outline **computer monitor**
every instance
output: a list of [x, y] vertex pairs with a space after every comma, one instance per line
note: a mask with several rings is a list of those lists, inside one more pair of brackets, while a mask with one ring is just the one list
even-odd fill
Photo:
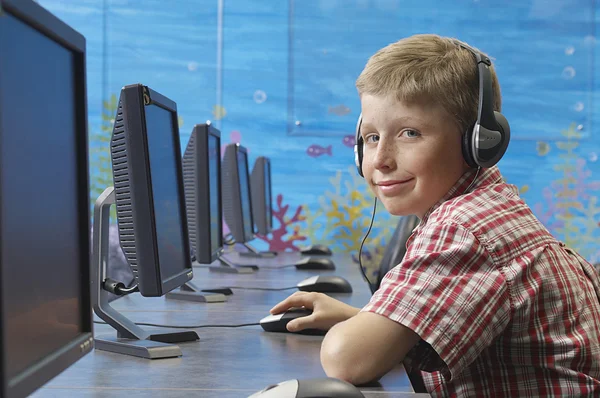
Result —
[[252, 210], [248, 165], [247, 151], [245, 147], [235, 143], [231, 143], [226, 146], [222, 164], [223, 164], [222, 175], [223, 215], [232, 235], [236, 242], [241, 243], [245, 243], [254, 239], [254, 223], [251, 208]]
[[183, 160], [183, 171], [188, 225], [190, 241], [192, 248], [195, 253], [196, 261], [202, 264], [209, 264], [215, 261], [223, 249], [223, 239], [221, 199], [221, 178], [220, 131], [208, 123], [195, 125], [184, 153]]
[[258, 234], [265, 236], [271, 232], [272, 228], [272, 199], [271, 176], [271, 168], [270, 159], [262, 156], [256, 159], [251, 175], [251, 191], [252, 213]]
[[26, 397], [93, 349], [90, 291], [90, 220], [87, 139], [85, 41], [84, 37], [36, 3], [28, 0], [0, 0], [0, 397]]
[[122, 87], [111, 142], [111, 150], [116, 209], [120, 244], [137, 280], [140, 293], [144, 296], [161, 296], [191, 280], [193, 276], [191, 263], [183, 184], [181, 154], [176, 103], [146, 86], [135, 84]]

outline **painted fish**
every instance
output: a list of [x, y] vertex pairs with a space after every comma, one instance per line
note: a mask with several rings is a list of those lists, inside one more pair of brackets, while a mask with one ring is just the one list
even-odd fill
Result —
[[328, 113], [330, 114], [334, 114], [338, 116], [343, 116], [350, 113], [351, 109], [346, 106], [342, 104], [333, 107], [331, 106], [328, 107]]
[[342, 143], [346, 146], [351, 148], [355, 146], [355, 136], [353, 135], [347, 135], [343, 137]]
[[321, 156], [325, 154], [332, 156], [332, 145], [325, 147], [315, 144], [313, 144], [308, 147], [306, 151], [307, 155], [315, 158]]

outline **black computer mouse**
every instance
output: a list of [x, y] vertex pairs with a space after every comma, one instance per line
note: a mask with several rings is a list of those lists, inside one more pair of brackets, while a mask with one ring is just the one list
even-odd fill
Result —
[[315, 276], [302, 280], [296, 285], [300, 291], [329, 293], [352, 293], [352, 287], [348, 281], [342, 277], [333, 275], [322, 275], [320, 276]]
[[365, 398], [358, 388], [347, 382], [333, 378], [319, 378], [315, 379], [298, 380], [296, 379], [282, 382], [275, 385], [271, 385], [247, 398], [345, 398]]
[[295, 309], [289, 309], [288, 311], [274, 315], [270, 315], [260, 320], [260, 324], [263, 329], [268, 332], [291, 333], [313, 335], [325, 335], [327, 331], [319, 329], [306, 329], [296, 332], [291, 332], [287, 330], [286, 325], [292, 320], [301, 317], [311, 315], [313, 311], [309, 309], [301, 308], [297, 308]]
[[328, 256], [332, 255], [332, 251], [326, 246], [324, 245], [317, 244], [308, 246], [305, 247], [300, 249], [300, 253], [304, 255], [328, 255]]
[[314, 258], [310, 257], [299, 261], [294, 264], [297, 270], [335, 270], [335, 265], [330, 259], [324, 258]]

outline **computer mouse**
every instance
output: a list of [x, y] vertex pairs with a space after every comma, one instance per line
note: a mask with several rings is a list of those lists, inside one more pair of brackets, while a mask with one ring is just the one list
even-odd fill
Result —
[[300, 291], [329, 293], [352, 293], [352, 287], [348, 281], [343, 277], [332, 275], [322, 275], [320, 276], [315, 276], [302, 280], [296, 285]]
[[[313, 311], [305, 308], [294, 308], [279, 314], [270, 315], [260, 320], [260, 324], [263, 329], [268, 332], [289, 333], [293, 333], [287, 330], [286, 325], [292, 320], [301, 317], [311, 315]], [[318, 335], [325, 335], [327, 331], [319, 329], [305, 329], [298, 332], [292, 332], [297, 334]]]
[[314, 258], [310, 257], [299, 261], [294, 264], [297, 270], [335, 270], [335, 265], [330, 259], [324, 258]]
[[332, 255], [332, 251], [326, 246], [324, 245], [317, 244], [308, 246], [305, 247], [300, 249], [300, 253], [304, 255]]
[[317, 379], [311, 379], [299, 380], [295, 379], [286, 381], [273, 385], [271, 385], [260, 391], [247, 398], [321, 398], [325, 397], [330, 398], [365, 398], [358, 388], [347, 382], [333, 378], [319, 378]]

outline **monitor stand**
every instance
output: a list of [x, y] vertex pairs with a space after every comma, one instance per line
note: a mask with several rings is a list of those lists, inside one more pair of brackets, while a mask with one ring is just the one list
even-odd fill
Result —
[[255, 273], [259, 268], [257, 265], [243, 265], [235, 264], [223, 257], [220, 253], [217, 258], [221, 264], [220, 266], [209, 266], [209, 270], [212, 272], [245, 274]]
[[204, 293], [208, 290], [202, 290], [196, 285], [191, 282], [187, 282], [179, 288], [172, 291], [166, 294], [165, 297], [168, 299], [174, 299], [179, 300], [199, 302], [209, 303], [226, 302], [226, 295], [219, 293]]
[[241, 257], [264, 258], [272, 258], [276, 256], [277, 256], [278, 252], [274, 251], [259, 251], [248, 243], [243, 243], [243, 246], [247, 248], [249, 250], [246, 252], [238, 252], [238, 253]]
[[150, 359], [168, 358], [182, 356], [182, 350], [175, 343], [200, 340], [198, 334], [194, 331], [171, 331], [163, 333], [151, 333], [141, 328], [110, 306], [108, 291], [104, 289], [108, 259], [110, 211], [110, 206], [115, 203], [114, 187], [109, 187], [99, 196], [95, 204], [94, 213], [92, 252], [92, 303], [95, 314], [118, 331], [116, 338], [95, 338], [95, 349]]

